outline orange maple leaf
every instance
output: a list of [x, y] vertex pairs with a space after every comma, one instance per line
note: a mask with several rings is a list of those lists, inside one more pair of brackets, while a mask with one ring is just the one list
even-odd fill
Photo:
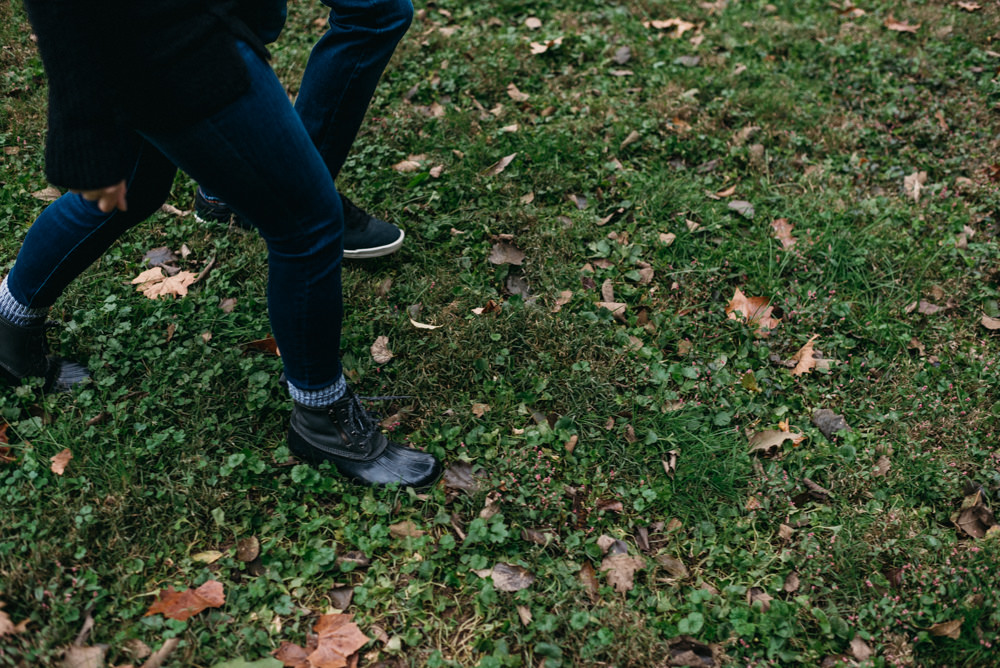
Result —
[[354, 615], [338, 613], [321, 615], [314, 628], [317, 635], [310, 637], [305, 648], [285, 642], [272, 654], [288, 668], [348, 668], [357, 664], [356, 654], [370, 640], [352, 620]]
[[798, 376], [811, 372], [817, 365], [817, 361], [814, 355], [813, 343], [819, 336], [814, 334], [807, 342], [791, 359], [797, 363], [791, 372], [792, 376]]
[[780, 322], [780, 318], [772, 318], [773, 306], [770, 305], [770, 299], [762, 297], [748, 297], [737, 288], [732, 299], [726, 309], [727, 316], [731, 319], [738, 319], [742, 316], [743, 321], [756, 329], [756, 334], [762, 337], [767, 336]]
[[176, 591], [171, 587], [161, 591], [158, 598], [144, 616], [161, 613], [167, 618], [184, 621], [210, 607], [214, 608], [221, 607], [225, 602], [225, 598], [222, 583], [210, 579], [196, 589], [188, 589], [184, 591]]

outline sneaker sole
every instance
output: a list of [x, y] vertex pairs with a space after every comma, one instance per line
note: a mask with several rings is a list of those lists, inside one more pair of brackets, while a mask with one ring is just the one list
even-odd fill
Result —
[[343, 255], [344, 259], [367, 259], [385, 256], [393, 253], [399, 250], [403, 244], [405, 237], [405, 232], [400, 229], [400, 236], [394, 242], [382, 246], [356, 249], [345, 249]]

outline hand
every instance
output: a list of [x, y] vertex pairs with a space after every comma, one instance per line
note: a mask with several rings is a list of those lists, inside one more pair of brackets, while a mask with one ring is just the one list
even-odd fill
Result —
[[127, 190], [126, 183], [124, 180], [115, 185], [99, 189], [89, 190], [72, 190], [71, 192], [79, 193], [85, 199], [89, 201], [97, 201], [99, 210], [107, 214], [116, 209], [123, 212], [127, 210], [126, 194]]

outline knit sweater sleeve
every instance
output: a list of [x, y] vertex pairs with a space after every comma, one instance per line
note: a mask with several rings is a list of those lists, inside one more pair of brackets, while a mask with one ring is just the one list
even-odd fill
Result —
[[46, 149], [46, 176], [55, 185], [77, 189], [95, 189], [113, 185], [126, 177], [131, 163], [130, 132], [121, 122], [112, 101], [116, 72], [103, 45], [115, 37], [107, 32], [116, 24], [115, 13], [119, 3], [112, 0], [24, 0], [38, 42], [38, 46], [48, 78], [48, 113], [49, 125]]

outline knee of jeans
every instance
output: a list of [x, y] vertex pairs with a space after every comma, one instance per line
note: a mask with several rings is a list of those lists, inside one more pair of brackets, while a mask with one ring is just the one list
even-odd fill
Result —
[[380, 29], [385, 33], [400, 38], [405, 34], [412, 22], [414, 14], [414, 9], [411, 0], [375, 0], [371, 10], [379, 16]]

